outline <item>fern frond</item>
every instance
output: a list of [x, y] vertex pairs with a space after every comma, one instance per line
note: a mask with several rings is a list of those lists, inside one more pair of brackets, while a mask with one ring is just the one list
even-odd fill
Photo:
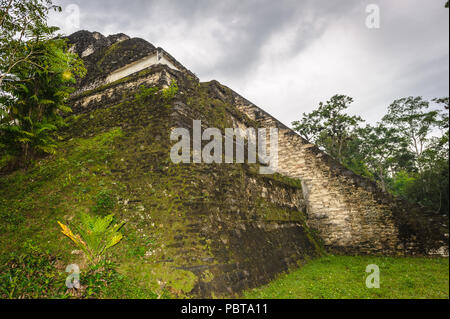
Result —
[[122, 240], [123, 236], [122, 234], [118, 234], [114, 236], [113, 236], [108, 244], [105, 249], [107, 249], [114, 246], [120, 242]]
[[39, 104], [44, 105], [56, 104], [55, 103], [55, 102], [51, 100], [45, 99], [41, 99], [40, 101], [39, 99]]
[[65, 225], [58, 221], [57, 221], [62, 230], [62, 233], [72, 240], [72, 241], [86, 253], [88, 253], [88, 248], [86, 244], [81, 238], [79, 235], [74, 235], [73, 233], [68, 226]]
[[122, 240], [123, 235], [117, 231], [125, 224], [122, 222], [111, 226], [114, 217], [113, 213], [104, 217], [94, 217], [85, 213], [80, 213], [80, 219], [81, 223], [77, 226], [75, 226], [80, 235], [74, 235], [67, 226], [58, 222], [63, 230], [63, 233], [72, 240], [75, 244], [83, 246], [83, 250], [91, 261], [96, 261], [103, 255], [106, 250], [118, 244]]
[[71, 113], [72, 111], [73, 110], [69, 107], [65, 105], [58, 105], [57, 108], [63, 112], [67, 113]]

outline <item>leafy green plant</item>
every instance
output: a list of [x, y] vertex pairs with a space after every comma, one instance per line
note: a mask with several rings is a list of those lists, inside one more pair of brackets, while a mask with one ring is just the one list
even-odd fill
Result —
[[175, 80], [172, 80], [171, 85], [167, 88], [162, 90], [162, 96], [164, 100], [169, 101], [177, 94], [179, 89], [177, 84]]
[[135, 95], [135, 99], [139, 102], [143, 102], [147, 97], [152, 96], [159, 90], [158, 87], [148, 87], [148, 88], [143, 85], [142, 84], [139, 88], [139, 90]]
[[81, 223], [74, 228], [79, 232], [76, 235], [71, 231], [69, 227], [58, 221], [58, 223], [62, 229], [62, 233], [68, 237], [83, 251], [90, 262], [95, 263], [99, 262], [105, 254], [106, 250], [116, 245], [122, 240], [123, 236], [119, 231], [124, 224], [124, 222], [113, 225], [114, 214], [112, 214], [102, 217], [93, 217], [87, 214], [83, 213], [80, 216]]
[[27, 0], [1, 1], [0, 26], [1, 30], [0, 41], [0, 83], [2, 93], [0, 97], [0, 157], [9, 156], [8, 168], [12, 169], [23, 166], [28, 166], [36, 156], [55, 153], [57, 146], [55, 139], [57, 128], [64, 125], [63, 113], [71, 112], [70, 107], [66, 105], [68, 97], [74, 90], [73, 85], [77, 79], [82, 78], [86, 73], [82, 60], [75, 54], [70, 52], [66, 40], [57, 35], [58, 28], [47, 25], [47, 18], [50, 10], [61, 11], [61, 7], [52, 4], [52, 0]]

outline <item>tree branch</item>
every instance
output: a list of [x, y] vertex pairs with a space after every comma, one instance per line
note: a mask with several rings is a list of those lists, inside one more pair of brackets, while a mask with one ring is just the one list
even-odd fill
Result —
[[0, 27], [2, 26], [4, 21], [5, 21], [5, 18], [9, 11], [11, 7], [13, 0], [10, 0], [7, 6], [6, 7], [4, 14], [2, 17], [2, 19], [0, 21]]

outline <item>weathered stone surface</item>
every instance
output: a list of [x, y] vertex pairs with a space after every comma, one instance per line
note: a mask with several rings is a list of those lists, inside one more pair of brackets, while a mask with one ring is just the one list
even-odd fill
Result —
[[335, 251], [347, 253], [392, 254], [428, 254], [440, 247], [448, 252], [448, 240], [444, 235], [445, 231], [437, 220], [433, 223], [428, 220], [428, 215], [419, 207], [415, 207], [384, 192], [373, 182], [354, 173], [347, 169], [274, 118], [234, 92], [235, 105], [244, 113], [263, 127], [277, 127], [279, 131], [279, 173], [302, 181], [304, 197], [307, 203], [308, 225], [314, 229], [318, 230], [327, 247]]
[[[120, 65], [122, 67], [135, 58], [109, 66], [105, 65], [98, 79], [99, 70], [92, 66], [87, 69], [95, 74], [87, 77], [96, 84], [89, 90], [90, 83], [82, 82], [82, 89], [75, 93], [70, 102], [76, 114], [83, 116], [84, 121], [72, 123], [71, 134], [89, 136], [100, 130], [120, 126], [126, 135], [123, 145], [116, 146], [125, 154], [123, 160], [113, 163], [111, 171], [129, 190], [128, 198], [138, 198], [140, 212], [145, 213], [149, 210], [160, 215], [161, 237], [164, 243], [158, 261], [174, 268], [188, 270], [196, 274], [199, 279], [192, 293], [198, 296], [234, 292], [268, 282], [278, 273], [307, 259], [321, 254], [320, 242], [335, 252], [358, 254], [422, 254], [439, 252], [440, 247], [448, 245], [448, 238], [415, 207], [411, 207], [381, 191], [376, 184], [351, 172], [268, 114], [228, 88], [215, 81], [202, 83], [189, 71], [177, 64], [177, 70], [158, 64], [107, 85], [103, 80]], [[187, 164], [177, 168], [177, 179], [169, 183], [164, 191], [173, 192], [178, 201], [170, 216], [154, 210], [145, 176], [150, 172], [160, 174], [161, 178], [171, 178], [166, 171], [171, 165], [167, 160], [170, 150], [170, 128], [183, 126], [192, 132], [192, 119], [201, 120], [204, 127], [216, 127], [222, 130], [227, 127], [277, 127], [279, 131], [279, 175], [269, 176], [258, 175], [254, 164], [225, 165]], [[135, 98], [140, 86], [166, 88], [173, 81], [177, 82], [179, 91], [169, 108], [156, 104], [151, 99], [138, 105]], [[97, 63], [109, 46], [102, 44], [98, 56], [94, 52], [83, 58], [90, 63]], [[77, 50], [82, 53], [94, 42], [88, 38]], [[129, 55], [141, 58], [143, 54], [130, 50]], [[97, 35], [98, 41], [114, 41]], [[126, 200], [129, 206], [134, 202]]]
[[132, 38], [122, 33], [111, 35], [107, 37], [97, 32], [91, 32], [83, 30], [70, 35], [67, 39], [72, 51], [76, 53], [83, 58], [85, 66], [87, 70], [87, 75], [78, 84], [77, 94], [85, 91], [94, 89], [102, 85], [107, 84], [106, 79], [111, 73], [128, 65], [131, 65], [157, 52], [162, 55], [172, 64], [188, 76], [197, 78], [168, 53], [161, 48], [157, 48], [150, 43], [140, 38]]

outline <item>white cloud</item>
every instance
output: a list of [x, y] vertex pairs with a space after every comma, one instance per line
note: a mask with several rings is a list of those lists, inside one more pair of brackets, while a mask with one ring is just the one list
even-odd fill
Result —
[[[319, 103], [338, 93], [352, 96], [356, 100], [350, 112], [359, 114], [369, 122], [373, 123], [382, 117], [387, 107], [394, 99], [411, 95], [422, 95], [427, 98], [448, 96], [449, 52], [448, 9], [443, 8], [444, 1], [405, 0], [401, 1], [382, 0], [376, 1], [307, 0], [301, 1], [259, 1], [249, 0], [220, 2], [202, 1], [191, 2], [183, 1], [109, 1], [60, 1], [63, 5], [75, 2], [80, 6], [80, 28], [107, 34], [123, 32], [131, 36], [142, 37], [157, 46], [163, 47], [204, 81], [215, 79], [230, 87], [287, 124], [315, 108]], [[380, 5], [381, 29], [367, 29], [365, 25], [366, 7], [370, 2]], [[63, 17], [52, 20], [66, 28]]]

